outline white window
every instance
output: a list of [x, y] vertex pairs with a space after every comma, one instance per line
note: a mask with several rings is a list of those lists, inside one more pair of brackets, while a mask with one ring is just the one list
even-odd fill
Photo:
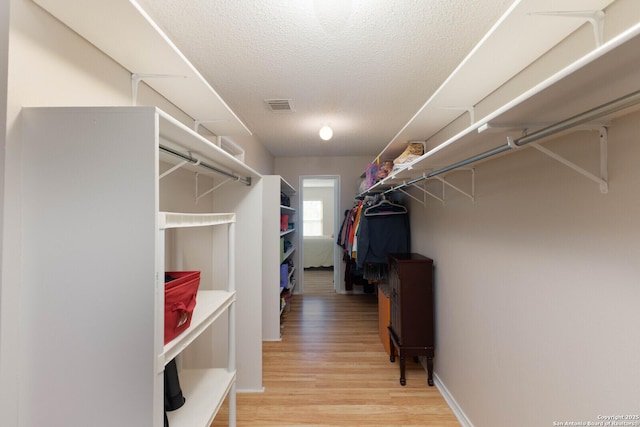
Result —
[[323, 202], [320, 200], [305, 200], [303, 203], [303, 236], [321, 236], [323, 229]]

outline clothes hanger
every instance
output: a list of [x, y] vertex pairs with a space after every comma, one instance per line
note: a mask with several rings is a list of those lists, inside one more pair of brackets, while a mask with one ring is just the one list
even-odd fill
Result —
[[405, 214], [408, 212], [406, 207], [402, 205], [394, 203], [387, 199], [383, 196], [382, 200], [375, 204], [366, 208], [364, 214], [364, 215], [369, 217], [374, 216], [380, 216], [401, 214]]

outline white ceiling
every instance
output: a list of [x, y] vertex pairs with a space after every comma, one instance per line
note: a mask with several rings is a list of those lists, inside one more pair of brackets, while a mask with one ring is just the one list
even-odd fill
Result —
[[[377, 155], [404, 126], [511, 4], [513, 0], [189, 0], [147, 0], [140, 3], [253, 133], [252, 137], [232, 137], [242, 147], [244, 138], [256, 138], [276, 157]], [[290, 99], [296, 111], [275, 113], [266, 106], [265, 99]], [[318, 131], [322, 124], [330, 124], [334, 131], [334, 138], [327, 143], [319, 139]]]

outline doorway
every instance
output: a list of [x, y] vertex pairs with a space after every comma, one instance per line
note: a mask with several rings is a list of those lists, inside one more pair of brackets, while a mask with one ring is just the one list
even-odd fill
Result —
[[[340, 272], [340, 252], [336, 242], [336, 237], [340, 226], [338, 214], [339, 210], [339, 199], [340, 177], [336, 175], [314, 175], [300, 177], [300, 225], [302, 231], [299, 235], [300, 241], [298, 247], [302, 249], [300, 253], [303, 270], [300, 289], [305, 292], [305, 287], [322, 285], [327, 291], [336, 292], [338, 288]], [[319, 277], [325, 278], [321, 280], [315, 280]]]

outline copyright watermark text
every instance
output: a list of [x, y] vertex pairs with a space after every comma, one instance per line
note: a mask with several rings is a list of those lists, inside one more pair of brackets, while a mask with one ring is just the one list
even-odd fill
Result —
[[640, 414], [624, 414], [622, 415], [597, 415], [596, 419], [587, 421], [567, 420], [563, 420], [553, 421], [553, 427], [576, 426], [590, 426], [613, 427], [640, 427]]

